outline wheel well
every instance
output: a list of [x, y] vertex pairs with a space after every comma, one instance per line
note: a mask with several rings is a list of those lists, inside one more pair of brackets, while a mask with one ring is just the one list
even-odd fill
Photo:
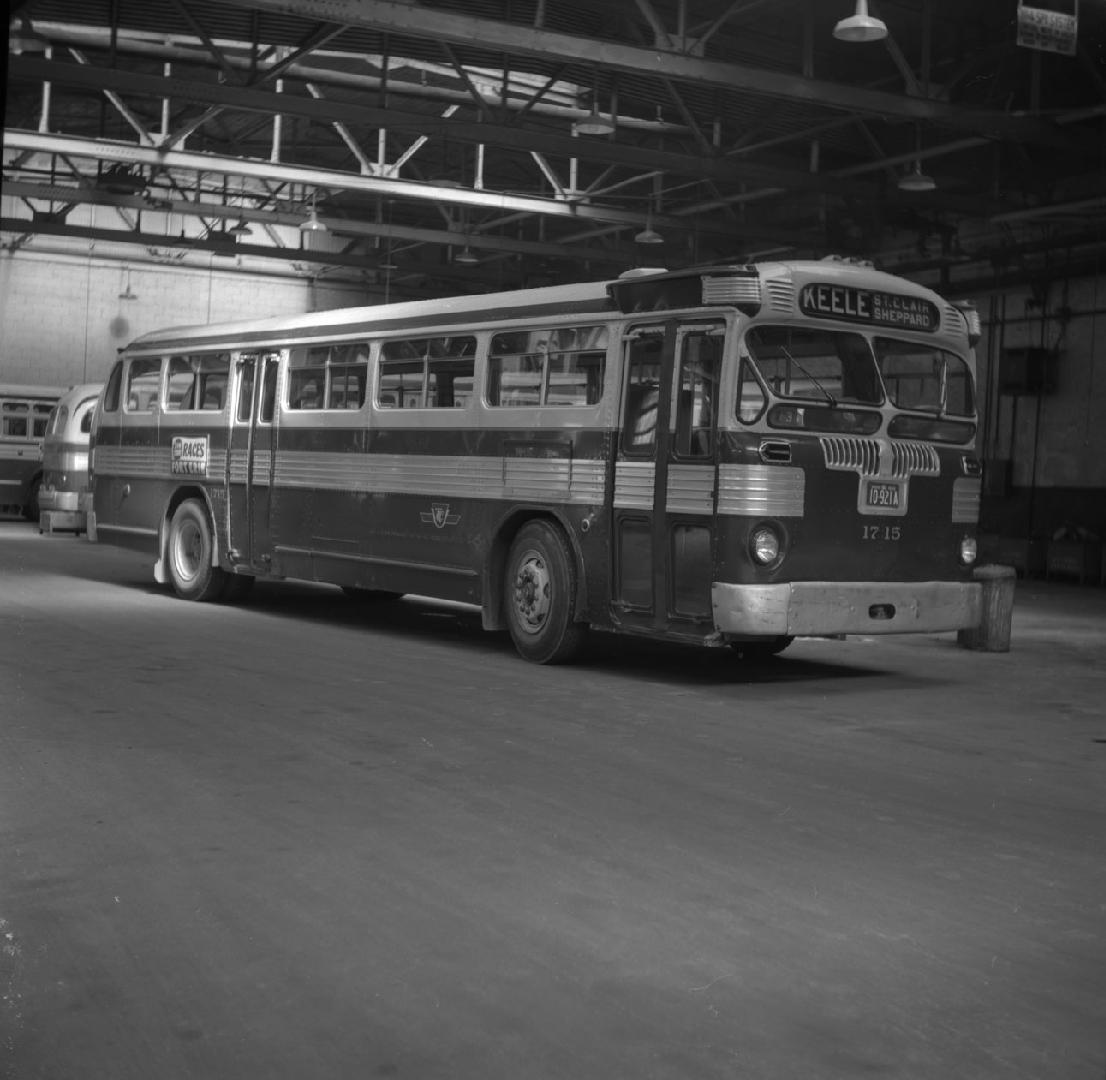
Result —
[[556, 512], [537, 508], [520, 508], [511, 512], [500, 524], [493, 537], [485, 563], [483, 584], [482, 623], [485, 630], [501, 630], [505, 628], [503, 573], [510, 547], [519, 531], [526, 525], [535, 521], [546, 521], [559, 530], [566, 539], [577, 573], [577, 582], [575, 611], [586, 611], [586, 579], [582, 569], [581, 554], [573, 532]]
[[218, 530], [215, 526], [215, 519], [207, 493], [201, 486], [179, 488], [173, 492], [167, 504], [159, 526], [158, 557], [154, 572], [155, 580], [161, 584], [166, 584], [169, 580], [166, 564], [169, 525], [176, 510], [187, 499], [196, 499], [204, 506], [212, 523], [212, 564], [217, 566], [219, 562]]

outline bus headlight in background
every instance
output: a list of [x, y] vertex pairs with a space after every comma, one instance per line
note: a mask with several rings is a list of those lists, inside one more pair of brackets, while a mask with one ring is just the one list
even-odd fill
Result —
[[749, 541], [749, 551], [754, 561], [761, 566], [770, 566], [777, 563], [781, 560], [783, 551], [783, 543], [779, 531], [770, 524], [760, 524], [752, 531]]
[[963, 565], [968, 566], [975, 564], [977, 556], [977, 540], [973, 537], [964, 537], [960, 543], [960, 560]]

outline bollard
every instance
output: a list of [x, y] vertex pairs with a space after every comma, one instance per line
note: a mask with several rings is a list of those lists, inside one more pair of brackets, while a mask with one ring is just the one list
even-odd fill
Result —
[[959, 631], [957, 640], [960, 645], [970, 649], [992, 652], [1008, 652], [1010, 648], [1010, 636], [1016, 577], [1016, 572], [1013, 567], [1001, 565], [983, 565], [974, 571], [973, 578], [981, 584], [981, 609], [980, 622], [976, 627]]

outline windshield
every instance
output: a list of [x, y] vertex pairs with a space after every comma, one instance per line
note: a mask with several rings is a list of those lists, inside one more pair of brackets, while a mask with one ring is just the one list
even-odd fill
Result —
[[780, 397], [815, 400], [833, 405], [840, 403], [879, 405], [883, 400], [883, 394], [871, 349], [861, 334], [808, 327], [758, 325], [751, 328], [745, 336], [746, 349], [769, 388]]
[[939, 415], [969, 417], [975, 413], [970, 369], [962, 358], [939, 348], [877, 336], [874, 342], [877, 363], [888, 394], [893, 404], [900, 409], [930, 412]]

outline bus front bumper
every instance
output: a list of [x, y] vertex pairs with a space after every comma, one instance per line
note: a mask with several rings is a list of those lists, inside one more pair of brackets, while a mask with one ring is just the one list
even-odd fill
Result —
[[61, 491], [44, 485], [39, 492], [39, 506], [42, 511], [77, 512], [81, 511], [81, 493], [73, 491]]
[[842, 634], [883, 634], [954, 631], [978, 626], [981, 616], [981, 585], [969, 582], [799, 582], [769, 585], [746, 585], [716, 582], [711, 586], [715, 626], [721, 634], [740, 637], [837, 635]]

